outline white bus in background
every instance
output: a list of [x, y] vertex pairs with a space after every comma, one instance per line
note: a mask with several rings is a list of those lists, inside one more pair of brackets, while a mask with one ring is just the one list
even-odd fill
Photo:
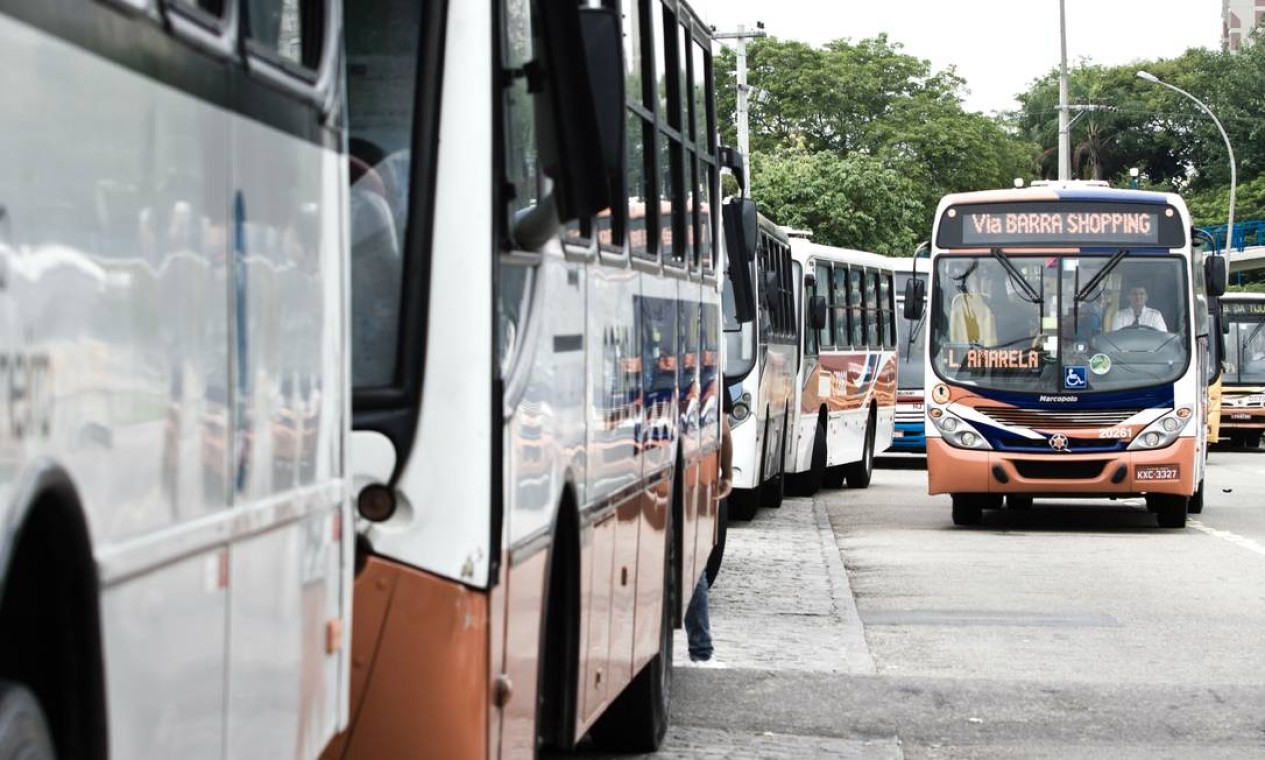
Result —
[[796, 274], [788, 236], [783, 229], [760, 214], [756, 253], [746, 267], [756, 315], [754, 322], [738, 323], [739, 306], [733, 294], [744, 290], [735, 280], [741, 261], [730, 261], [724, 294], [725, 382], [731, 405], [729, 418], [733, 449], [733, 489], [727, 505], [729, 519], [750, 520], [761, 506], [776, 508], [783, 502], [784, 478], [793, 408], [798, 346], [799, 321], [796, 308], [802, 278]]
[[886, 450], [892, 443], [897, 383], [895, 288], [890, 260], [878, 254], [815, 244], [804, 237], [791, 238], [791, 255], [805, 285], [801, 321], [804, 327], [796, 361], [797, 371], [789, 426], [791, 442], [787, 467], [789, 491], [797, 495], [811, 495], [823, 486], [867, 488], [871, 478], [875, 453]]
[[345, 235], [347, 180], [336, 106], [341, 102], [336, 3], [46, 0], [5, 4], [0, 13], [0, 86], [6, 102], [0, 137], [0, 500], [3, 599], [0, 609], [0, 747], [24, 743], [25, 758], [314, 758], [348, 718], [351, 546], [346, 455], [349, 405]]
[[897, 348], [898, 366], [897, 404], [891, 452], [925, 453], [925, 393], [923, 385], [925, 378], [926, 308], [917, 319], [905, 319], [903, 310], [905, 294], [908, 281], [916, 278], [924, 283], [923, 292], [930, 275], [929, 244], [922, 244], [912, 257], [890, 257], [895, 276], [896, 312], [899, 339]]

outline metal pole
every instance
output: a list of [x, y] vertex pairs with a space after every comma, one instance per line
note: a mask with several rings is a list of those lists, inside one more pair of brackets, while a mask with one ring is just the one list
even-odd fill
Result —
[[1235, 211], [1237, 178], [1236, 161], [1230, 140], [1221, 123], [1207, 105], [1185, 90], [1163, 81], [1146, 71], [1138, 71], [1137, 76], [1147, 81], [1155, 83], [1170, 89], [1184, 96], [1192, 101], [1212, 120], [1222, 136], [1226, 146], [1230, 165], [1230, 190], [1227, 229], [1226, 251], [1227, 255], [1231, 249]]
[[747, 38], [762, 38], [766, 36], [762, 22], [757, 22], [757, 29], [748, 33], [744, 25], [739, 25], [736, 32], [714, 33], [713, 38], [717, 40], [735, 40], [737, 89], [736, 96], [736, 110], [738, 149], [743, 157], [743, 195], [750, 195], [750, 165], [751, 161], [749, 145], [749, 104], [750, 88], [747, 82], [747, 70], [745, 46]]
[[737, 76], [737, 127], [738, 147], [743, 157], [743, 181], [744, 195], [749, 195], [750, 167], [748, 107], [749, 88], [747, 82], [747, 72], [745, 48], [746, 35], [744, 25], [739, 25], [736, 44]]
[[1061, 58], [1059, 92], [1060, 99], [1059, 112], [1059, 180], [1065, 181], [1070, 179], [1070, 132], [1068, 94], [1066, 27], [1065, 0], [1059, 0], [1060, 26], [1060, 42]]

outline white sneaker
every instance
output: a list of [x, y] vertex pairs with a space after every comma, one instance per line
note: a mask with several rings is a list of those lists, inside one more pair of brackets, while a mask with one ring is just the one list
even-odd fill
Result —
[[691, 661], [689, 664], [694, 667], [710, 669], [726, 669], [728, 666], [714, 657], [706, 660], [701, 660]]

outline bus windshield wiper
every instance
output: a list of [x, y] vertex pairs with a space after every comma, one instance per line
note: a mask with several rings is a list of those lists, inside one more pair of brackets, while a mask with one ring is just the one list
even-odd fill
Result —
[[1087, 299], [1088, 294], [1092, 293], [1097, 286], [1131, 250], [1122, 247], [1107, 263], [1102, 269], [1097, 272], [1085, 286], [1079, 289], [1075, 295], [1075, 301], [1079, 303]]
[[1006, 270], [1013, 283], [1023, 291], [1023, 297], [1029, 302], [1035, 304], [1043, 304], [1043, 298], [1041, 294], [1037, 293], [1023, 275], [1014, 265], [1012, 261], [1003, 253], [1001, 248], [993, 248], [991, 254]]

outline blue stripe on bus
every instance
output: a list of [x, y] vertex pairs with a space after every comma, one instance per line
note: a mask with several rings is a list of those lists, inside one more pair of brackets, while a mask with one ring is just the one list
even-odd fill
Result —
[[[1074, 408], [1089, 409], [1125, 409], [1170, 408], [1174, 406], [1174, 392], [1171, 384], [1146, 389], [1111, 392], [1097, 392], [1089, 394], [1035, 392], [1031, 393], [1009, 392], [972, 388], [972, 392], [983, 398], [1019, 408], [1045, 410]], [[1069, 399], [1061, 401], [1040, 401], [1043, 396], [1049, 398]]]

